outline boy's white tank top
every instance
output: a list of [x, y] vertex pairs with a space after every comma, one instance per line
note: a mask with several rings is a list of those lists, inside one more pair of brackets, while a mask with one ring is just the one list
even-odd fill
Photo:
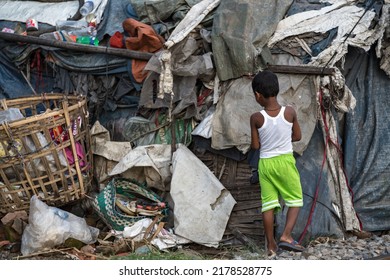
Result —
[[260, 148], [260, 158], [267, 158], [274, 157], [279, 155], [291, 153], [293, 152], [292, 139], [292, 124], [285, 119], [284, 114], [285, 110], [285, 106], [282, 106], [278, 115], [274, 117], [269, 116], [265, 110], [259, 111], [264, 117], [264, 122], [261, 128], [258, 129], [261, 147]]

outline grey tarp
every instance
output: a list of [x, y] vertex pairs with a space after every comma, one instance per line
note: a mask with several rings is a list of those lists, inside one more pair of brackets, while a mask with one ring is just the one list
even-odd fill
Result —
[[[218, 102], [212, 123], [212, 148], [219, 150], [236, 147], [245, 154], [249, 150], [250, 140], [250, 134], [249, 119], [251, 114], [261, 109], [261, 106], [256, 103], [251, 85], [251, 79], [245, 77], [240, 79], [224, 82], [221, 90], [223, 95]], [[302, 137], [301, 141], [294, 143], [294, 151], [301, 155], [305, 150], [310, 140], [317, 121], [316, 88], [314, 84], [313, 76], [305, 75], [296, 75], [278, 74], [280, 91], [278, 97], [278, 101], [283, 105], [293, 106], [297, 112], [302, 132]], [[282, 65], [296, 65], [297, 61], [292, 56], [286, 55], [274, 55], [273, 59]]]
[[346, 57], [345, 68], [346, 81], [358, 101], [354, 112], [346, 115], [344, 147], [345, 164], [351, 187], [354, 193], [354, 202], [355, 208], [365, 230], [372, 231], [388, 230], [390, 226], [390, 160], [389, 156], [390, 146], [390, 110], [389, 92], [390, 84], [390, 79], [379, 67], [379, 61], [376, 57], [374, 48], [367, 53], [352, 48]]
[[175, 21], [181, 20], [185, 15], [191, 7], [197, 4], [203, 0], [156, 0], [152, 1], [138, 0], [129, 0], [130, 3], [134, 11], [142, 22], [153, 23], [167, 22], [167, 19], [171, 18]]
[[216, 69], [220, 80], [225, 81], [233, 78], [237, 78], [247, 74], [251, 74], [257, 71], [260, 67], [264, 67], [265, 62], [270, 62], [271, 58], [266, 46], [278, 23], [284, 16], [293, 0], [269, 0], [261, 1], [261, 5], [258, 0], [225, 0], [221, 2], [214, 15], [212, 34], [212, 43]]
[[[173, 102], [176, 102], [175, 110], [171, 113], [178, 114], [186, 109], [186, 118], [198, 115], [196, 107], [197, 99], [197, 81], [200, 80], [207, 83], [216, 75], [213, 66], [211, 53], [197, 54], [202, 51], [199, 47], [195, 38], [189, 36], [171, 48], [172, 53], [171, 70], [174, 77], [174, 82], [173, 86], [174, 98]], [[159, 59], [160, 53], [158, 53], [150, 59], [144, 70], [151, 71], [143, 83], [139, 105], [148, 108], [154, 108], [169, 107], [170, 101], [170, 95], [165, 93], [164, 98], [155, 98], [154, 86], [156, 82], [160, 80], [161, 66]]]
[[33, 94], [33, 92], [26, 81], [23, 77], [19, 70], [9, 60], [4, 54], [5, 53], [0, 52], [0, 98], [14, 98], [24, 96], [28, 96]]

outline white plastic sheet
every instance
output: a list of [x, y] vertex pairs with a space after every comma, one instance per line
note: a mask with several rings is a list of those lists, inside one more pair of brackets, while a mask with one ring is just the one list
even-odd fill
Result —
[[99, 233], [99, 229], [89, 226], [84, 219], [73, 214], [62, 210], [58, 208], [49, 206], [43, 202], [35, 195], [31, 199], [30, 206], [29, 223], [23, 232], [21, 246], [21, 254], [26, 255], [52, 248], [63, 243], [67, 238], [73, 238], [87, 244], [91, 244], [96, 242]]
[[120, 142], [110, 141], [111, 138], [109, 132], [106, 128], [101, 125], [97, 120], [91, 129], [92, 147], [92, 151], [94, 155], [94, 166], [96, 173], [97, 178], [100, 183], [109, 177], [108, 175], [121, 159], [132, 150], [131, 143], [129, 142]]
[[[10, 0], [6, 1], [0, 1], [0, 18], [4, 20], [26, 22], [27, 19], [32, 18], [40, 22], [46, 23], [55, 26], [57, 20], [65, 20], [75, 15], [79, 7], [79, 1], [53, 2], [24, 1], [15, 1]], [[96, 16], [96, 23], [100, 22], [106, 5], [107, 5], [108, 0], [93, 0], [96, 5], [94, 12]]]
[[193, 6], [182, 21], [179, 23], [170, 36], [165, 45], [168, 49], [177, 43], [183, 40], [213, 9], [219, 5], [220, 0], [204, 0], [199, 3]]
[[230, 193], [221, 183], [202, 161], [198, 158], [185, 146], [181, 144], [173, 155], [172, 165], [171, 196], [174, 202], [174, 230], [175, 234], [179, 235], [196, 243], [211, 247], [217, 247], [223, 236], [232, 210], [236, 202]]
[[220, 90], [222, 93], [212, 120], [212, 148], [219, 150], [235, 147], [243, 153], [245, 153], [249, 151], [251, 141], [250, 128], [250, 117], [252, 113], [260, 111], [262, 107], [257, 103], [251, 85], [251, 79], [245, 77], [224, 83], [224, 88]]

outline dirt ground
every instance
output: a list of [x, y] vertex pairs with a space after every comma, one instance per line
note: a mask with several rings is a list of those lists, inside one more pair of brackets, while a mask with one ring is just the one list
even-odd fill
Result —
[[216, 259], [220, 260], [243, 259], [250, 259], [256, 257], [256, 259], [261, 258], [262, 254], [255, 254], [250, 250], [244, 246], [240, 245], [217, 248], [210, 248], [196, 244], [192, 244], [178, 248], [170, 249], [163, 252], [156, 249], [152, 249], [149, 251], [140, 252], [126, 251], [110, 254], [108, 249], [105, 253], [94, 246], [85, 246], [89, 248], [78, 249], [75, 247], [68, 248], [61, 246], [48, 250], [24, 256], [20, 252], [20, 244], [15, 243], [13, 244], [9, 244], [0, 248], [0, 260], [104, 260], [127, 259], [171, 259], [194, 260], [205, 260]]

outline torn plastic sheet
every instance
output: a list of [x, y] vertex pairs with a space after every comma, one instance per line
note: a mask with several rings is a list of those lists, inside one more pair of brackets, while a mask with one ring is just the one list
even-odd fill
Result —
[[109, 132], [106, 128], [101, 125], [97, 120], [91, 129], [91, 133], [92, 143], [91, 148], [94, 155], [94, 163], [95, 175], [97, 176], [98, 182], [101, 182], [108, 178], [109, 174], [122, 158], [132, 150], [131, 142], [122, 142], [110, 141], [110, 136]]
[[171, 145], [159, 145], [138, 146], [134, 149], [124, 156], [109, 174], [110, 176], [119, 175], [125, 178], [131, 178], [141, 182], [145, 180], [149, 187], [153, 187], [160, 190], [165, 191], [167, 187], [167, 183], [170, 181], [171, 175], [170, 167], [171, 159]]
[[232, 210], [236, 202], [231, 194], [221, 183], [202, 161], [191, 152], [185, 145], [179, 144], [176, 151], [173, 155], [172, 164], [172, 176], [170, 193], [174, 204], [174, 229], [175, 233], [196, 243], [211, 247], [217, 247], [223, 236]]
[[165, 42], [165, 46], [169, 49], [177, 43], [181, 41], [201, 22], [207, 14], [211, 12], [214, 8], [218, 6], [221, 0], [203, 0], [203, 1], [193, 6], [182, 21], [178, 24], [171, 34], [167, 41]]
[[264, 0], [260, 2], [256, 0], [223, 0], [215, 11], [214, 16], [212, 30], [212, 37], [213, 55], [219, 79], [225, 81], [246, 75], [255, 73], [259, 68], [265, 68], [267, 63], [273, 64], [270, 52], [267, 46], [267, 42], [274, 32], [279, 22], [285, 15], [293, 0]]
[[224, 82], [223, 89], [220, 90], [225, 92], [224, 93], [218, 103], [212, 121], [212, 149], [221, 150], [233, 147], [236, 147], [245, 154], [249, 150], [251, 141], [249, 120], [251, 114], [257, 111], [260, 111], [262, 107], [256, 102], [251, 85], [251, 79], [245, 77], [227, 82]]
[[204, 138], [209, 139], [212, 137], [212, 121], [215, 110], [215, 108], [213, 105], [207, 112], [205, 117], [203, 119], [195, 128], [192, 133], [192, 135], [195, 135], [200, 136]]
[[[277, 42], [282, 40], [288, 37], [304, 33], [309, 31], [314, 32], [323, 33], [332, 29], [338, 26], [338, 33], [336, 39], [339, 40], [345, 36], [357, 22], [359, 18], [365, 10], [354, 5], [346, 5], [345, 1], [339, 1], [330, 6], [327, 6], [319, 10], [312, 10], [299, 13], [290, 16], [280, 21], [277, 26], [275, 32], [268, 42], [268, 46], [271, 47]], [[373, 12], [368, 12], [369, 18], [368, 16], [360, 21], [360, 24], [366, 25], [370, 23], [374, 14]]]
[[92, 150], [94, 154], [102, 156], [108, 160], [116, 161], [119, 162], [121, 158], [122, 158], [132, 150], [131, 144], [128, 142], [120, 142], [110, 141], [109, 131], [101, 125], [98, 120], [91, 129], [92, 143]]
[[[377, 15], [374, 11], [368, 10], [364, 15], [365, 9], [354, 5], [356, 1], [336, 1], [332, 5], [316, 10], [307, 11], [290, 16], [280, 21], [275, 32], [268, 42], [268, 46], [271, 48], [279, 41], [302, 34], [310, 32], [325, 33], [337, 27], [337, 34], [331, 45], [312, 59], [309, 65], [319, 66], [328, 63], [331, 57], [333, 60], [327, 65], [331, 66], [342, 58], [347, 53], [348, 45], [358, 47], [367, 51], [373, 43], [382, 37], [386, 24], [386, 19], [388, 22], [388, 9], [383, 8], [381, 17], [378, 23], [372, 27]], [[352, 31], [352, 33], [346, 41], [346, 36]]]
[[[190, 106], [195, 107], [197, 102], [196, 87], [197, 80], [208, 81], [213, 80], [215, 72], [210, 53], [199, 55], [194, 55], [200, 50], [195, 39], [190, 36], [166, 52], [171, 52], [171, 57], [169, 65], [161, 63], [161, 52], [153, 56], [144, 69], [151, 72], [144, 82], [142, 87], [139, 105], [149, 108], [154, 108], [169, 107], [171, 100], [171, 90], [174, 94], [173, 101], [176, 105], [172, 114], [179, 113], [188, 108], [186, 118], [191, 117]], [[155, 95], [155, 83], [158, 82], [168, 87], [161, 89], [156, 99]], [[163, 73], [161, 69], [164, 65], [168, 67]], [[168, 74], [168, 79], [164, 80], [167, 76]], [[156, 74], [161, 72], [161, 75]]]

